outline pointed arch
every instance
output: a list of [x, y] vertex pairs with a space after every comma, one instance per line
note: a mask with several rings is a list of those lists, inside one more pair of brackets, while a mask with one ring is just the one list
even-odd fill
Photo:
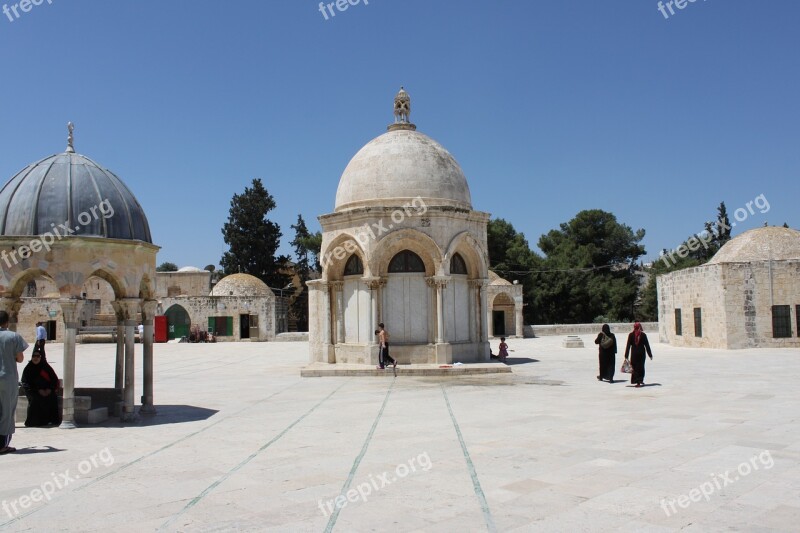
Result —
[[391, 232], [378, 241], [375, 254], [370, 259], [370, 271], [379, 275], [385, 275], [388, 271], [389, 264], [396, 254], [404, 250], [408, 250], [418, 255], [425, 265], [425, 275], [430, 276], [439, 275], [443, 272], [441, 267], [442, 257], [441, 249], [431, 237], [424, 233], [413, 229], [402, 229]]
[[488, 277], [488, 268], [487, 253], [484, 247], [478, 239], [468, 231], [463, 231], [451, 239], [444, 256], [442, 268], [447, 275], [451, 274], [450, 270], [451, 266], [451, 260], [454, 254], [458, 253], [465, 261], [467, 268], [468, 277], [472, 279], [480, 279]]
[[369, 277], [370, 273], [369, 266], [365, 250], [354, 236], [348, 233], [341, 233], [328, 243], [324, 249], [320, 252], [321, 256], [320, 262], [323, 270], [322, 279], [327, 281], [340, 280], [343, 278], [346, 263], [353, 254], [357, 255], [361, 261], [364, 268], [364, 275]]

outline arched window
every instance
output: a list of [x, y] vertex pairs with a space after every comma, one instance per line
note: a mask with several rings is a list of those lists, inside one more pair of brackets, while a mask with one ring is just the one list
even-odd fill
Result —
[[344, 274], [345, 276], [356, 275], [363, 275], [364, 271], [363, 264], [358, 255], [352, 254], [348, 260], [345, 265]]
[[404, 250], [395, 255], [390, 262], [388, 270], [389, 273], [410, 273], [425, 272], [425, 265], [421, 258], [416, 254], [408, 250]]
[[452, 256], [450, 267], [450, 273], [453, 274], [463, 275], [467, 275], [467, 269], [466, 264], [464, 260], [460, 254], [457, 253]]

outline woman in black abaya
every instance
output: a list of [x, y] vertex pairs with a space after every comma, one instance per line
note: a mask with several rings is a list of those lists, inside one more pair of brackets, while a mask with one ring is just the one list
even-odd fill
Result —
[[612, 333], [608, 324], [604, 324], [601, 331], [594, 343], [599, 345], [599, 373], [597, 378], [600, 381], [606, 380], [612, 384], [615, 371], [615, 355], [617, 352], [616, 336]]
[[640, 322], [634, 323], [634, 330], [629, 334], [625, 352], [625, 359], [627, 360], [630, 352], [630, 360], [633, 370], [631, 376], [631, 381], [637, 388], [644, 385], [646, 354], [652, 360], [652, 353], [647, 336], [643, 331]]
[[46, 358], [38, 347], [34, 349], [30, 361], [23, 371], [21, 382], [25, 390], [28, 401], [27, 418], [25, 422], [25, 427], [36, 427], [51, 424], [59, 425], [61, 421], [61, 413], [58, 407], [57, 391], [59, 387], [59, 380], [53, 368], [47, 363]]

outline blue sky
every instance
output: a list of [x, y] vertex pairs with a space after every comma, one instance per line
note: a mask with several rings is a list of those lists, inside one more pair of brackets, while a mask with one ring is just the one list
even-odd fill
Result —
[[[794, 0], [698, 0], [666, 19], [652, 0], [579, 1], [369, 0], [325, 20], [314, 0], [164, 1], [47, 0], [17, 17], [0, 14], [0, 177], [4, 182], [27, 164], [65, 149], [67, 121], [75, 122], [75, 149], [117, 173], [135, 194], [148, 215], [154, 242], [162, 247], [157, 260], [197, 266], [216, 264], [225, 248], [221, 233], [232, 198], [258, 176], [279, 205], [270, 218], [283, 227], [282, 253], [290, 253], [291, 225], [301, 213], [312, 230], [320, 229], [315, 217], [332, 211], [339, 178], [351, 156], [392, 122], [392, 97], [403, 84], [413, 99], [412, 122], [456, 156], [469, 180], [474, 208], [509, 220], [531, 243], [583, 209], [600, 208], [614, 213], [622, 223], [647, 230], [644, 242], [650, 259], [701, 229], [723, 200], [731, 213], [762, 194], [769, 201], [769, 213], [754, 212], [736, 224], [734, 235], [767, 222], [800, 228], [800, 50], [800, 4]], [[20, 0], [0, 0], [10, 8]]]

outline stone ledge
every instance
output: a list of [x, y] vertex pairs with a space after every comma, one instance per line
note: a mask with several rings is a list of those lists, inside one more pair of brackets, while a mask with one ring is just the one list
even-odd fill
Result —
[[275, 336], [275, 342], [308, 342], [309, 338], [308, 332], [287, 332], [285, 333], [280, 333]]
[[[448, 376], [455, 377], [469, 375], [504, 373], [512, 373], [511, 367], [501, 363], [479, 363], [478, 364], [446, 365], [445, 369], [437, 365], [420, 364], [400, 365], [396, 368], [397, 376]], [[381, 370], [374, 367], [365, 365], [313, 363], [301, 369], [301, 377], [340, 377], [395, 376], [392, 367]]]

